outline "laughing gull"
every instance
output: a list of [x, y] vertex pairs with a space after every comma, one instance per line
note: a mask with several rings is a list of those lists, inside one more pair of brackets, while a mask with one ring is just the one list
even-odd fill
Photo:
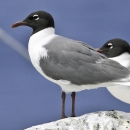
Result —
[[[97, 50], [99, 52], [105, 55], [110, 59], [114, 60], [121, 64], [123, 66], [129, 69], [130, 69], [130, 47], [127, 41], [124, 40], [119, 38], [115, 38], [115, 39], [108, 40], [101, 48]], [[130, 87], [128, 86], [126, 87], [121, 88], [117, 87], [111, 88], [109, 87], [108, 89], [112, 95], [119, 99], [120, 100], [130, 104]]]
[[44, 11], [38, 11], [30, 14], [25, 20], [17, 22], [12, 25], [12, 28], [17, 27], [23, 25], [31, 27], [33, 30], [33, 32], [29, 40], [28, 49], [31, 61], [33, 65], [40, 74], [49, 80], [57, 84], [61, 87], [62, 91], [62, 118], [65, 118], [65, 103], [66, 93], [68, 92], [72, 92], [72, 112], [71, 116], [74, 117], [75, 115], [75, 92], [78, 92], [87, 89], [93, 89], [106, 86], [107, 87], [112, 87], [118, 85], [120, 85], [117, 87], [128, 85], [130, 82], [130, 71], [126, 68], [122, 66], [118, 63], [112, 60], [106, 58], [99, 53], [93, 48], [89, 45], [80, 41], [78, 41], [66, 38], [55, 34], [54, 21], [52, 16], [48, 13]]
[[123, 40], [124, 39], [114, 38], [116, 39], [112, 39], [106, 42], [98, 51], [99, 52], [107, 56], [107, 58], [114, 60], [118, 62], [122, 65], [128, 68], [130, 68], [130, 47], [127, 41]]

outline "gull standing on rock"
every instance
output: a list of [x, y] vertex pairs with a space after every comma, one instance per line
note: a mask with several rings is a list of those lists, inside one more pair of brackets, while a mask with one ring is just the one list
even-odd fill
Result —
[[130, 84], [130, 71], [126, 68], [122, 66], [118, 63], [112, 60], [106, 58], [99, 53], [93, 48], [89, 45], [80, 41], [78, 41], [66, 38], [55, 34], [54, 21], [53, 17], [48, 13], [44, 11], [39, 11], [31, 13], [25, 20], [18, 22], [17, 22], [12, 25], [12, 28], [17, 27], [22, 25], [31, 27], [33, 30], [33, 32], [29, 40], [28, 49], [30, 58], [33, 65], [40, 74], [49, 80], [57, 84], [61, 87], [62, 91], [62, 115], [61, 119], [66, 117], [65, 112], [65, 102], [66, 92], [72, 92], [72, 112], [71, 116], [74, 117], [75, 115], [75, 92], [77, 92], [88, 89], [94, 89], [100, 87], [108, 87], [119, 86], [117, 87], [124, 86]]

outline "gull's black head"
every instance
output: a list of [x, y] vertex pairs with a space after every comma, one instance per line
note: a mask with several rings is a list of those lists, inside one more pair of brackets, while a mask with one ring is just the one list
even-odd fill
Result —
[[54, 21], [52, 16], [48, 13], [44, 11], [38, 11], [31, 13], [25, 20], [18, 22], [17, 22], [12, 25], [12, 29], [13, 28], [23, 25], [31, 27], [33, 30], [33, 34], [37, 32], [42, 30], [43, 29], [50, 27], [53, 27], [54, 29]]
[[117, 38], [113, 39], [112, 39], [108, 41], [99, 49], [97, 51], [103, 54], [104, 54], [109, 58], [115, 57], [120, 55], [126, 52], [130, 53], [130, 48], [128, 42], [127, 42], [124, 40]]

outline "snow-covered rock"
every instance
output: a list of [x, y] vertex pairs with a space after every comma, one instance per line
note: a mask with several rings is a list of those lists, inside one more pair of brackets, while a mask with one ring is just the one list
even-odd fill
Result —
[[57, 121], [44, 124], [25, 129], [26, 130], [130, 130], [130, 113], [127, 113], [119, 111], [101, 111], [99, 112], [91, 113], [83, 115], [84, 116], [76, 117], [71, 117], [64, 119], [59, 120]]

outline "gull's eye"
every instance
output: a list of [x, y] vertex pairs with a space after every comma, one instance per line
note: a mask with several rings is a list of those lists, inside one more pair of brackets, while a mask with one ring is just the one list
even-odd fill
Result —
[[38, 18], [40, 17], [36, 14], [37, 15], [33, 15], [33, 19], [36, 20], [40, 19]]
[[113, 48], [113, 44], [112, 43], [108, 43], [107, 45], [111, 50]]

